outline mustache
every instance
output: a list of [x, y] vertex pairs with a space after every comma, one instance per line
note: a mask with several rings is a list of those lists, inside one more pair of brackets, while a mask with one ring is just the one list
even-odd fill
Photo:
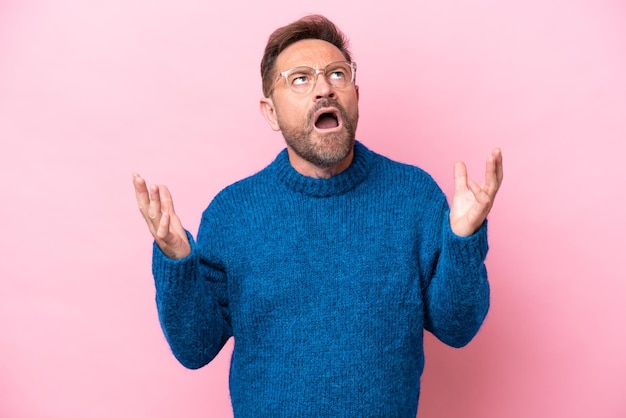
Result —
[[347, 120], [347, 115], [345, 109], [336, 100], [332, 99], [325, 98], [318, 101], [308, 113], [308, 119], [314, 122], [313, 120], [314, 116], [320, 109], [328, 107], [333, 107], [337, 109], [341, 115], [344, 122]]

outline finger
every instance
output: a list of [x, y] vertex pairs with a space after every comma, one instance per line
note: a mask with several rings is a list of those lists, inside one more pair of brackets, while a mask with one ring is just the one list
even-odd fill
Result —
[[169, 237], [174, 236], [185, 236], [185, 232], [181, 222], [174, 210], [173, 200], [171, 194], [166, 186], [162, 185], [159, 187], [160, 195], [161, 209], [163, 213], [163, 216], [167, 216], [168, 228], [167, 232]]
[[475, 202], [474, 204], [468, 213], [468, 217], [476, 229], [482, 224], [487, 217], [493, 205], [493, 201], [489, 195], [474, 182], [470, 181], [469, 187], [475, 198]]
[[500, 185], [503, 179], [503, 157], [502, 152], [500, 148], [496, 148], [494, 151], [495, 155], [496, 171], [498, 182]]
[[487, 160], [486, 164], [485, 175], [485, 183], [483, 188], [487, 194], [488, 193], [491, 198], [495, 197], [500, 185], [502, 178], [502, 158], [500, 150], [496, 148], [492, 152], [492, 153]]
[[148, 212], [148, 217], [155, 227], [159, 224], [161, 215], [161, 206], [160, 193], [159, 186], [153, 184], [150, 188], [150, 202]]
[[455, 191], [458, 192], [467, 190], [468, 186], [467, 177], [467, 170], [465, 164], [462, 162], [456, 162], [454, 168], [454, 179]]
[[478, 184], [471, 180], [469, 182], [469, 188], [472, 192], [474, 196], [477, 203], [482, 207], [489, 207], [492, 201], [491, 196], [482, 188]]
[[164, 217], [167, 213], [168, 229], [170, 233], [176, 233], [181, 235], [185, 234], [184, 230], [180, 221], [174, 210], [173, 200], [170, 192], [167, 187], [163, 185], [159, 187], [160, 194], [161, 209]]
[[161, 249], [169, 258], [176, 259], [180, 259], [186, 257], [190, 254], [191, 250], [189, 243], [184, 230], [182, 230], [182, 234], [178, 234], [173, 229], [176, 222], [180, 223], [176, 215], [166, 211], [162, 215], [155, 236], [157, 243]]
[[153, 236], [155, 233], [156, 227], [155, 220], [155, 216], [150, 217], [150, 194], [147, 187], [145, 180], [137, 173], [133, 173], [133, 180], [135, 188], [136, 197], [139, 210], [147, 224], [150, 231]]
[[184, 237], [186, 233], [182, 224], [174, 209], [173, 199], [169, 190], [166, 186], [160, 186], [161, 208], [162, 212], [168, 214], [169, 223], [169, 227], [170, 233]]
[[156, 230], [156, 238], [164, 241], [168, 238], [170, 231], [169, 232], [170, 226], [170, 215], [168, 212], [164, 212], [161, 216], [159, 222], [158, 227]]
[[139, 209], [146, 218], [149, 205], [149, 195], [146, 184], [145, 180], [137, 173], [132, 174], [133, 179], [133, 183], [135, 190], [136, 198]]
[[163, 212], [169, 212], [172, 214], [176, 213], [174, 211], [173, 200], [171, 194], [169, 190], [166, 186], [163, 185], [159, 187], [160, 193], [160, 207]]
[[175, 212], [173, 212], [167, 211], [169, 217], [170, 227], [170, 232], [174, 233], [174, 234], [182, 236], [186, 236], [186, 233], [181, 221], [179, 217], [177, 216]]

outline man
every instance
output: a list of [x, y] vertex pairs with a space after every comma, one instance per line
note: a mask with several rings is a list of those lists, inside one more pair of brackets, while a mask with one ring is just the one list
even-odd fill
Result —
[[267, 168], [220, 191], [203, 214], [196, 243], [177, 218], [169, 191], [164, 185], [147, 188], [145, 180], [134, 173], [134, 183], [139, 207], [154, 238], [153, 270], [160, 324], [175, 356], [188, 368], [200, 368], [212, 360], [232, 335], [235, 341], [230, 373], [230, 392], [235, 417], [416, 417], [424, 361], [423, 332], [424, 328], [454, 348], [466, 345], [479, 330], [489, 307], [489, 288], [484, 261], [487, 251], [486, 219], [502, 179], [502, 156], [496, 148], [488, 159], [484, 186], [468, 181], [464, 163], [455, 165], [455, 190], [450, 209], [439, 186], [421, 169], [391, 161], [355, 141], [359, 92], [355, 82], [356, 65], [352, 62], [343, 34], [323, 16], [308, 16], [275, 31], [269, 39], [261, 65], [264, 97], [260, 101], [261, 112], [273, 130], [281, 131], [288, 145]]

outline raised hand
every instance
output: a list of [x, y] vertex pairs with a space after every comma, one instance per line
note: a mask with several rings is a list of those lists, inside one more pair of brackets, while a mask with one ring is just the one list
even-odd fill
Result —
[[494, 200], [503, 178], [503, 171], [502, 154], [500, 149], [496, 148], [492, 152], [486, 163], [485, 181], [481, 187], [473, 181], [468, 179], [466, 165], [462, 162], [456, 162], [454, 169], [455, 192], [450, 209], [450, 223], [452, 231], [457, 235], [462, 236], [467, 236], [471, 235], [478, 230], [486, 218], [492, 207]]
[[160, 185], [152, 185], [149, 192], [145, 180], [138, 174], [133, 172], [133, 182], [139, 209], [144, 218], [155, 241], [165, 255], [173, 259], [181, 259], [187, 257], [191, 252], [190, 244], [185, 231], [180, 220], [175, 212], [171, 195], [166, 186]]

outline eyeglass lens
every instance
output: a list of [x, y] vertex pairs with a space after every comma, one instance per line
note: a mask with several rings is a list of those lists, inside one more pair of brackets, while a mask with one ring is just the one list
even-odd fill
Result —
[[288, 72], [287, 79], [288, 84], [291, 90], [298, 93], [305, 93], [311, 90], [317, 81], [316, 77], [318, 73], [323, 73], [327, 82], [334, 87], [339, 88], [343, 88], [348, 86], [353, 81], [352, 68], [349, 63], [341, 62], [330, 64], [322, 70], [318, 70], [308, 67], [297, 67]]

